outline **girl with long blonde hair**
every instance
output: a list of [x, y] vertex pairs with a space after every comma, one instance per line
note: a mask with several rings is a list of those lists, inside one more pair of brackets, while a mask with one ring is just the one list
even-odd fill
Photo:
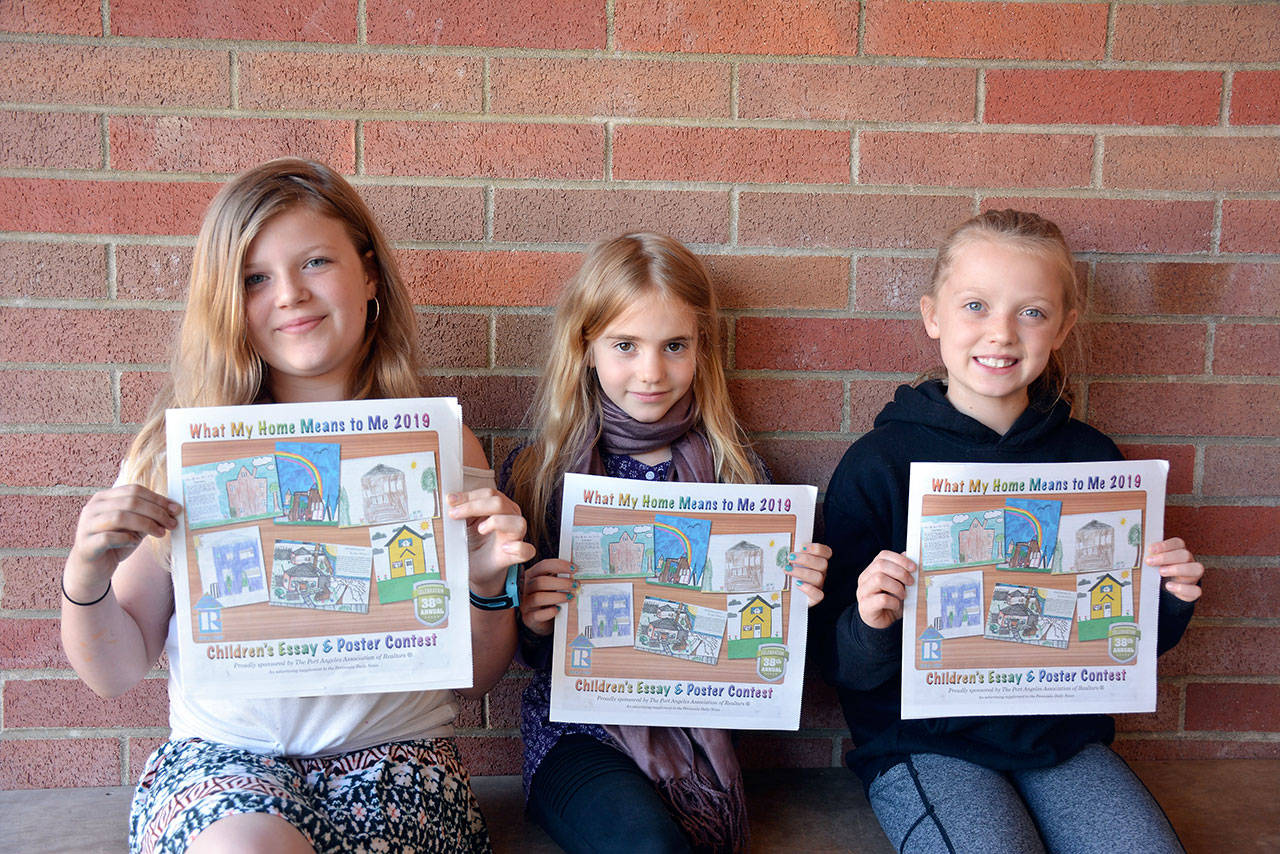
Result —
[[[488, 851], [488, 834], [451, 736], [458, 705], [451, 690], [231, 701], [187, 695], [180, 683], [179, 648], [167, 538], [183, 508], [164, 496], [165, 408], [417, 396], [413, 309], [385, 239], [359, 196], [342, 177], [318, 162], [282, 158], [250, 170], [229, 181], [210, 204], [197, 241], [186, 310], [167, 382], [127, 456], [118, 485], [93, 495], [81, 514], [63, 575], [62, 639], [70, 662], [90, 688], [104, 697], [122, 694], [143, 679], [163, 651], [169, 656], [170, 738], [148, 759], [132, 805], [130, 837], [133, 851], [344, 851], [351, 850]], [[516, 505], [496, 490], [478, 440], [464, 427], [464, 492], [448, 496], [451, 516], [469, 521], [471, 589], [479, 597], [495, 597], [504, 587], [507, 567], [532, 555]], [[472, 608], [474, 687], [460, 694], [479, 697], [506, 671], [517, 640], [511, 611]]]
[[[530, 445], [513, 455], [505, 488], [525, 512], [540, 559], [524, 573], [521, 607], [521, 657], [538, 670], [522, 699], [522, 730], [526, 742], [524, 776], [531, 814], [566, 851], [734, 851], [746, 848], [746, 823], [739, 768], [728, 733], [724, 730], [601, 726], [553, 723], [549, 720], [550, 638], [554, 616], [576, 587], [571, 564], [555, 558], [562, 478], [569, 471], [638, 479], [747, 483], [761, 482], [765, 475], [732, 411], [723, 367], [719, 317], [714, 289], [701, 262], [676, 239], [654, 234], [635, 233], [596, 243], [560, 298], [553, 323], [550, 353], [533, 406], [536, 436]], [[813, 601], [819, 600], [829, 549], [808, 543], [794, 553], [788, 572]]]

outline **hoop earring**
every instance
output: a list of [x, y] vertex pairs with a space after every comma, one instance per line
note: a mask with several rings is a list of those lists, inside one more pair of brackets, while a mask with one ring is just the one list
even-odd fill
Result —
[[376, 295], [372, 300], [375, 306], [375, 310], [372, 319], [368, 322], [371, 326], [376, 324], [380, 316], [380, 303]]

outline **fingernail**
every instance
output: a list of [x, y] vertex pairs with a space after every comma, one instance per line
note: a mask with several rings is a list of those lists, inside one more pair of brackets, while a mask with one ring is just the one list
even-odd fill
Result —
[[574, 594], [570, 591], [567, 595], [567, 601], [572, 601], [574, 598]]
[[797, 556], [795, 552], [791, 552], [789, 556], [789, 560], [793, 561], [797, 559]]
[[802, 580], [796, 579], [795, 582], [797, 586], [804, 586], [804, 582]]

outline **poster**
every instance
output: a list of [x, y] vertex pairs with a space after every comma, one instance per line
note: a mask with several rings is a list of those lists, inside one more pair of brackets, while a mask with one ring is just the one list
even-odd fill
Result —
[[472, 679], [465, 523], [440, 515], [444, 495], [462, 489], [461, 410], [453, 398], [169, 409], [166, 420], [169, 496], [186, 507], [173, 534], [173, 575], [183, 686], [193, 694], [223, 698], [260, 698], [469, 687]]
[[903, 620], [902, 717], [913, 718], [1019, 714], [1151, 712], [1155, 710], [1157, 622], [1160, 574], [1140, 561], [1149, 544], [1162, 540], [1167, 461], [1151, 461], [1059, 464], [984, 464], [912, 463], [906, 552], [920, 565], [916, 584], [908, 587]]
[[553, 636], [551, 720], [607, 724], [695, 726], [743, 729], [798, 729], [809, 602], [784, 573], [792, 547], [811, 540], [817, 490], [811, 486], [793, 486], [660, 483], [568, 473], [565, 479], [561, 521], [560, 557], [578, 566], [576, 595], [557, 615]]

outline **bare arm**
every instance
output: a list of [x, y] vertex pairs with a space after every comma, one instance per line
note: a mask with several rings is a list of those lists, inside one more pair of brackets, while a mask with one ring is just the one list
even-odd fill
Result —
[[[467, 519], [471, 544], [470, 557], [470, 588], [478, 595], [490, 597], [503, 593], [508, 566], [531, 559], [534, 548], [523, 541], [526, 525], [515, 502], [493, 489], [486, 488], [449, 496], [450, 516]], [[514, 609], [492, 611], [472, 607], [473, 687], [458, 692], [467, 697], [482, 697], [505, 673], [514, 655], [517, 639]], [[487, 467], [483, 449], [472, 433], [464, 427], [464, 464], [473, 467]]]
[[74, 542], [64, 569], [62, 581], [66, 594], [62, 601], [61, 639], [68, 658], [76, 672], [95, 693], [105, 697], [119, 696], [137, 684], [155, 663], [163, 649], [169, 618], [174, 608], [171, 575], [149, 537], [162, 537], [176, 526], [177, 504], [139, 485], [125, 485], [94, 494], [80, 515]]

